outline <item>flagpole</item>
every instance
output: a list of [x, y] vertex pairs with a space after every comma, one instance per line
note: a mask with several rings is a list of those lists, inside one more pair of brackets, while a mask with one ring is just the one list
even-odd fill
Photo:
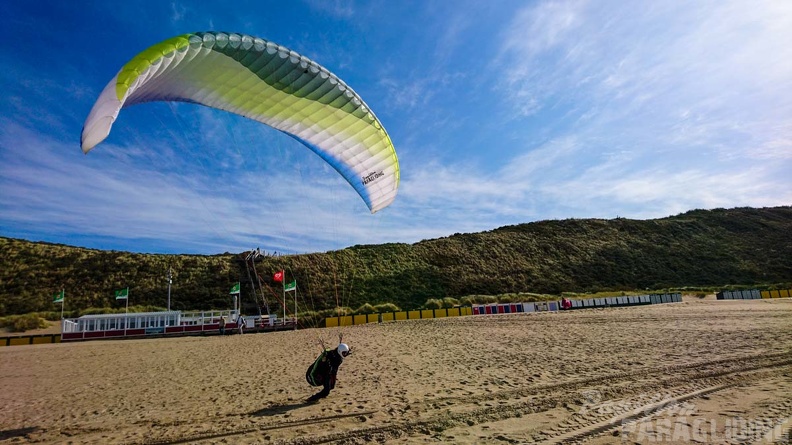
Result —
[[169, 267], [168, 278], [168, 291], [167, 306], [167, 310], [170, 311], [171, 309], [171, 293], [172, 273], [172, 267]]
[[127, 287], [126, 290], [126, 303], [125, 322], [125, 331], [124, 335], [126, 336], [126, 332], [128, 327], [128, 312], [129, 292], [129, 287]]
[[294, 324], [294, 330], [296, 330], [296, 324], [297, 302], [296, 293], [297, 295], [296, 286], [296, 278], [294, 282], [295, 285], [293, 290], [294, 294], [294, 308], [295, 306], [294, 313], [294, 319], [295, 317]]
[[62, 289], [61, 296], [62, 311], [61, 312], [61, 320], [63, 320], [65, 300], [65, 289]]
[[282, 289], [284, 312], [284, 314], [283, 321], [285, 327], [286, 319], [286, 309], [285, 290], [285, 271], [283, 272]]

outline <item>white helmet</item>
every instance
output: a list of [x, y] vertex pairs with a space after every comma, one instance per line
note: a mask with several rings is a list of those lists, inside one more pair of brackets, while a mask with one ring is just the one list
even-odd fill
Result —
[[350, 349], [348, 345], [344, 343], [340, 343], [338, 346], [337, 350], [339, 354], [343, 357], [346, 357], [349, 353]]

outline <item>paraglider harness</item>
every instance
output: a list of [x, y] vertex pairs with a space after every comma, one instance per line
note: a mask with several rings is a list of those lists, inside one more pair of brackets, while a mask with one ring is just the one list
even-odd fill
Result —
[[323, 368], [328, 366], [324, 364], [328, 359], [327, 355], [334, 350], [330, 349], [325, 349], [316, 359], [312, 365], [307, 368], [306, 375], [306, 379], [309, 385], [316, 387], [324, 384], [325, 373]]
[[[315, 387], [322, 386], [325, 384], [325, 378], [333, 379], [333, 375], [329, 375], [332, 371], [333, 365], [329, 362], [334, 358], [328, 356], [334, 352], [338, 354], [337, 349], [327, 348], [323, 340], [320, 340], [320, 345], [322, 346], [323, 350], [315, 360], [308, 368], [306, 372], [306, 380], [308, 384]], [[342, 335], [339, 335], [339, 345], [342, 341]], [[351, 354], [351, 348], [347, 355]], [[342, 361], [344, 357], [340, 356]]]

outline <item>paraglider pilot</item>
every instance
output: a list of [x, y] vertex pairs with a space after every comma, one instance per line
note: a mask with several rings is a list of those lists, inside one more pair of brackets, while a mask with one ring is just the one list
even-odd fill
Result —
[[318, 392], [307, 399], [308, 402], [313, 402], [328, 396], [330, 392], [335, 386], [337, 372], [343, 361], [351, 352], [350, 346], [342, 342], [342, 337], [340, 334], [339, 339], [339, 346], [335, 349], [328, 349], [323, 347], [323, 351], [315, 361], [308, 369], [306, 373], [306, 379], [311, 386], [323, 386], [322, 391]]

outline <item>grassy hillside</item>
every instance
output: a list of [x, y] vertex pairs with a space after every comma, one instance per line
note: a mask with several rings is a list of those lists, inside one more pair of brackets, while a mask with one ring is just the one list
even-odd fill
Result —
[[[698, 210], [671, 217], [644, 221], [619, 218], [613, 220], [577, 219], [538, 222], [504, 227], [483, 233], [463, 234], [415, 243], [356, 246], [333, 252], [264, 258], [257, 262], [257, 271], [273, 288], [272, 271], [287, 269], [287, 279], [297, 278], [301, 299], [311, 309], [392, 302], [404, 309], [420, 307], [428, 298], [460, 297], [475, 294], [493, 295], [520, 292], [557, 293], [695, 286], [762, 285], [792, 282], [792, 207]], [[96, 250], [4, 238], [0, 238], [0, 315], [59, 310], [60, 306], [51, 303], [52, 295], [65, 288], [68, 309], [118, 306], [113, 297], [113, 290], [130, 286], [131, 304], [165, 306], [167, 295], [167, 268], [173, 267], [172, 307], [176, 309], [230, 308], [229, 288], [238, 281], [243, 281], [243, 298], [250, 299], [251, 288], [241, 255], [158, 255]]]

